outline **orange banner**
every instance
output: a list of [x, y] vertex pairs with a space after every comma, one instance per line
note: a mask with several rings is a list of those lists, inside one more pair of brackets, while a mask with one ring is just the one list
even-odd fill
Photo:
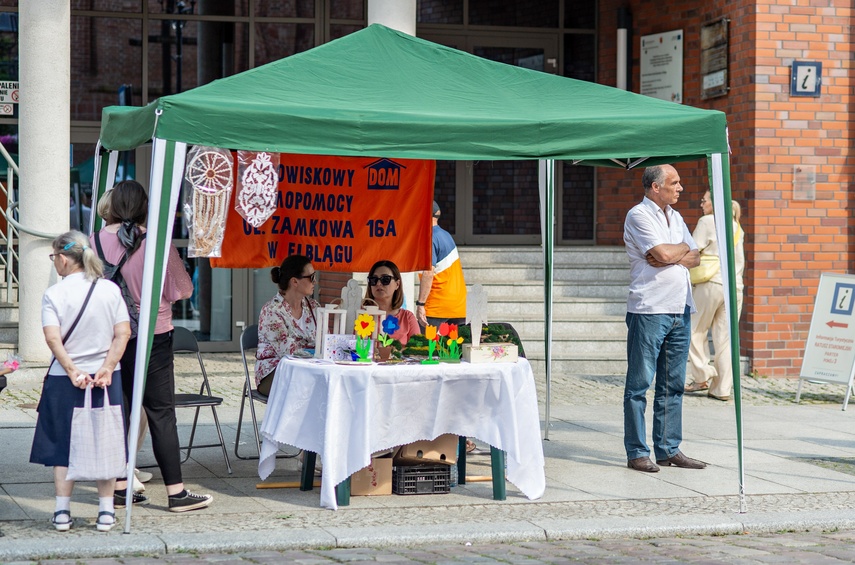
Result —
[[378, 259], [392, 260], [403, 271], [417, 271], [431, 268], [432, 208], [435, 162], [422, 160], [280, 154], [278, 194], [274, 214], [258, 228], [249, 225], [235, 209], [234, 201], [242, 186], [237, 176], [229, 207], [221, 258], [211, 258], [211, 266], [222, 268], [260, 268], [278, 266], [290, 254], [308, 255], [318, 271], [368, 271]]

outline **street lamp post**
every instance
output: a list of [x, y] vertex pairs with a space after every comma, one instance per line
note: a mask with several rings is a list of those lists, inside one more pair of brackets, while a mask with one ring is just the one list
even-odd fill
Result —
[[[183, 31], [186, 21], [182, 19], [176, 20], [162, 20], [161, 27], [163, 82], [163, 95], [172, 94], [171, 77], [172, 61], [176, 61], [176, 72], [175, 93], [180, 93], [182, 89]], [[186, 15], [194, 13], [196, 0], [190, 0], [188, 4], [185, 0], [161, 0], [162, 11], [167, 14]], [[171, 31], [175, 30], [176, 55], [172, 55]]]

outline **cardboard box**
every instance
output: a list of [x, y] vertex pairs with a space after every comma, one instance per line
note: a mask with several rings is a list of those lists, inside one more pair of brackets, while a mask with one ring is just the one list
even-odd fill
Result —
[[457, 459], [458, 436], [454, 434], [444, 434], [433, 440], [427, 441], [419, 441], [399, 447], [394, 459], [394, 465], [412, 465], [441, 463], [451, 465], [456, 463]]
[[382, 457], [373, 457], [370, 465], [357, 472], [351, 476], [351, 496], [367, 496], [392, 495], [392, 464], [393, 460], [390, 454]]
[[486, 343], [475, 347], [470, 344], [463, 344], [462, 355], [462, 359], [470, 363], [515, 363], [518, 359], [518, 345], [507, 343]]

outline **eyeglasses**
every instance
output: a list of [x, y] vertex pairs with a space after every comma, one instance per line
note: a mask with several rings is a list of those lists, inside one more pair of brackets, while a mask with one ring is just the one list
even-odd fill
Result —
[[368, 282], [370, 286], [377, 286], [378, 282], [383, 284], [383, 286], [388, 286], [395, 278], [391, 275], [384, 275], [380, 277], [374, 276], [368, 276]]
[[316, 272], [314, 272], [309, 275], [305, 275], [295, 276], [294, 278], [300, 279], [304, 279], [308, 278], [311, 282], [315, 281]]
[[61, 253], [53, 253], [49, 255], [49, 258], [52, 263], [53, 262], [57, 256], [62, 255]]

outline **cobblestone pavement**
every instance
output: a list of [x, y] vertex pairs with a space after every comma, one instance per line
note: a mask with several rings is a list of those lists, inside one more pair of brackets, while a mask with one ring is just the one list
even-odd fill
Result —
[[[634, 563], [638, 562], [713, 563], [822, 563], [855, 562], [854, 532], [799, 531], [779, 533], [668, 538], [534, 542], [499, 545], [448, 545], [433, 547], [313, 550], [219, 554], [181, 552], [149, 557], [141, 556], [124, 559], [56, 560], [41, 563], [152, 563], [171, 562], [270, 563], [291, 562], [315, 564], [363, 561], [430, 563], [472, 562], [535, 563]], [[699, 515], [732, 518], [740, 503], [736, 496], [686, 496], [677, 498], [588, 500], [553, 502], [507, 501], [501, 504], [469, 503], [464, 505], [369, 508], [358, 508], [359, 525], [366, 527], [405, 524], [443, 525], [449, 523], [491, 524], [545, 520], [557, 516], [567, 520]], [[168, 513], [147, 516], [134, 514], [134, 533], [157, 535], [173, 533], [180, 522], [181, 533], [264, 531], [295, 532], [353, 526], [355, 509], [332, 512], [312, 506], [289, 509], [287, 513], [266, 512], [226, 514], [200, 513], [187, 520]], [[620, 405], [623, 392], [623, 376], [560, 375], [553, 378], [551, 393], [553, 406], [589, 406]], [[748, 508], [757, 514], [817, 511], [855, 511], [855, 492], [756, 494], [747, 497]], [[30, 367], [12, 375], [15, 384], [0, 394], [0, 415], [22, 416], [16, 425], [26, 425], [37, 402], [44, 369]], [[224, 398], [224, 409], [238, 409], [244, 379], [239, 354], [205, 354], [205, 361], [214, 394]], [[745, 406], [793, 406], [799, 380], [742, 377], [743, 402]], [[844, 386], [808, 383], [802, 391], [802, 404], [841, 405], [845, 390]], [[45, 538], [45, 523], [30, 520], [0, 521], [0, 537], [12, 540]], [[182, 377], [199, 369], [195, 359], [177, 358], [176, 363], [177, 387], [184, 392], [195, 392], [197, 380]], [[855, 475], [852, 458], [841, 457], [815, 461], [817, 465]], [[90, 525], [80, 518], [64, 539], [91, 537]], [[700, 395], [685, 395], [686, 406], [720, 403]], [[122, 534], [118, 527], [108, 535], [120, 548]], [[538, 377], [539, 399], [545, 398], [545, 383]], [[474, 474], [489, 474], [487, 466]]]
[[[550, 392], [553, 405], [584, 406], [594, 406], [622, 402], [624, 375], [599, 376], [579, 375], [553, 375]], [[223, 396], [225, 406], [239, 406], [243, 380], [243, 371], [239, 353], [210, 353], [204, 355], [205, 365], [214, 395]], [[794, 405], [799, 380], [743, 375], [741, 380], [742, 390], [742, 402], [747, 406], [771, 406]], [[20, 379], [29, 385], [20, 389], [11, 387], [0, 394], [0, 410], [13, 409], [21, 405], [30, 407], [38, 403], [41, 379], [44, 372], [35, 367], [11, 375], [9, 379]], [[807, 383], [802, 388], [801, 404], [842, 404], [845, 387], [833, 384]], [[181, 392], [198, 392], [189, 383], [182, 388], [181, 373], [193, 374], [198, 368], [195, 358], [177, 356], [176, 361], [176, 371], [178, 386]], [[687, 406], [710, 402], [703, 394], [687, 394], [684, 401]], [[537, 375], [538, 398], [542, 401], [546, 396], [545, 377]]]
[[121, 558], [77, 560], [46, 560], [38, 563], [51, 565], [84, 563], [93, 565], [126, 564], [140, 565], [168, 563], [268, 564], [289, 563], [312, 565], [364, 562], [430, 564], [467, 563], [546, 564], [581, 563], [587, 564], [644, 563], [762, 564], [773, 563], [841, 564], [855, 562], [855, 531], [803, 531], [768, 534], [752, 534], [717, 536], [696, 536], [636, 539], [551, 541], [507, 544], [454, 544], [392, 548], [345, 548], [281, 551], [260, 551], [229, 554], [219, 553], [187, 553]]
[[[551, 396], [553, 405], [573, 405], [590, 406], [622, 403], [624, 375], [600, 376], [576, 375], [552, 375]], [[214, 394], [223, 397], [225, 406], [239, 406], [243, 380], [241, 360], [238, 353], [204, 354], [205, 365]], [[799, 379], [794, 379], [741, 376], [742, 402], [747, 406], [794, 405]], [[9, 379], [16, 379], [28, 385], [22, 388], [11, 387], [0, 394], [0, 410], [22, 405], [29, 407], [34, 406], [38, 401], [43, 370], [31, 368], [12, 375]], [[800, 402], [806, 404], [842, 404], [845, 387], [833, 384], [805, 383]], [[181, 372], [191, 374], [198, 369], [197, 360], [185, 356], [176, 358], [177, 385], [181, 392], [198, 392], [195, 378], [182, 385]], [[702, 394], [687, 394], [684, 399], [687, 406], [712, 402]], [[538, 395], [542, 402], [545, 397], [545, 380], [543, 375], [536, 375]]]

